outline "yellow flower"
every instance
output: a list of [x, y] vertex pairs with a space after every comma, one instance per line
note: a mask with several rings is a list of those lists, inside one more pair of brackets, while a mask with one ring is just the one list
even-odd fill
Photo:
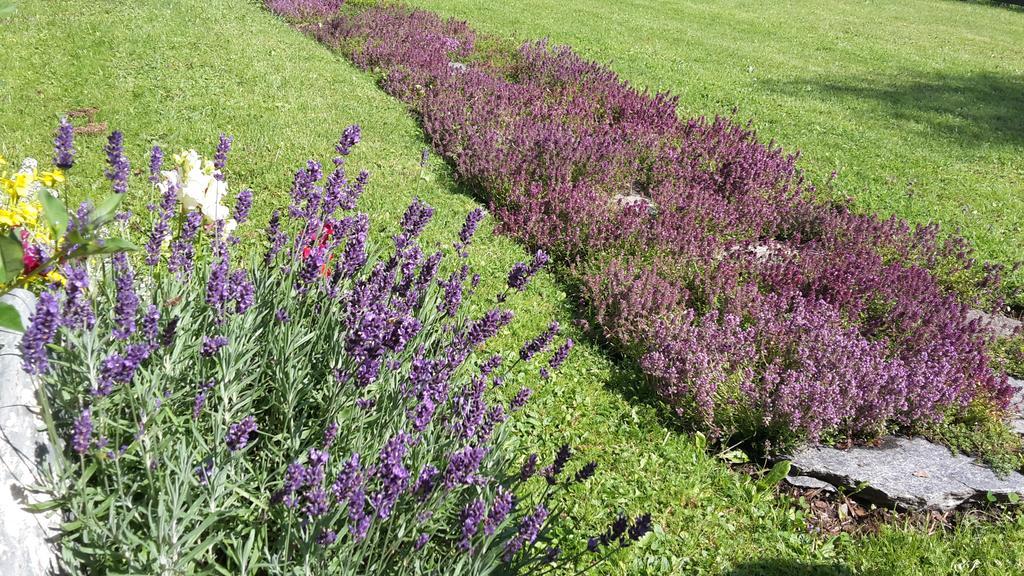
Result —
[[46, 186], [51, 187], [58, 183], [62, 183], [65, 181], [65, 177], [62, 171], [58, 168], [55, 168], [51, 171], [44, 171], [40, 172], [39, 177]]
[[12, 211], [4, 208], [0, 208], [0, 225], [10, 227], [12, 228], [20, 226], [22, 223], [20, 216]]

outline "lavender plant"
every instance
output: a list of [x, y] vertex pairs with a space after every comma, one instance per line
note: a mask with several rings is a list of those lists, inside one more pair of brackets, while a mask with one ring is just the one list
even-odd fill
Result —
[[[62, 558], [74, 573], [383, 574], [477, 574], [531, 572], [592, 562], [575, 554], [595, 554], [595, 561], [641, 537], [650, 529], [650, 516], [620, 520], [596, 541], [562, 551], [551, 536], [564, 496], [595, 474], [595, 463], [574, 464], [567, 445], [546, 466], [538, 455], [517, 458], [506, 422], [529, 399], [529, 388], [506, 389], [505, 376], [515, 363], [543, 362], [545, 374], [561, 366], [573, 342], [559, 343], [557, 324], [525, 346], [514, 364], [481, 349], [511, 321], [513, 312], [499, 306], [469, 318], [460, 304], [466, 272], [440, 283], [443, 253], [426, 254], [418, 239], [434, 212], [425, 202], [413, 201], [387, 251], [368, 240], [368, 215], [352, 211], [369, 175], [349, 179], [344, 158], [360, 138], [357, 126], [346, 130], [330, 170], [313, 160], [296, 172], [289, 207], [271, 218], [265, 252], [253, 261], [238, 256], [224, 214], [202, 227], [203, 215], [219, 211], [220, 196], [188, 209], [184, 182], [203, 182], [206, 190], [226, 191], [224, 168], [229, 140], [222, 137], [214, 171], [187, 178], [161, 171], [162, 152], [154, 151], [152, 165], [164, 200], [152, 214], [150, 250], [136, 262], [124, 255], [89, 276], [83, 262], [68, 265], [66, 286], [45, 291], [25, 337], [24, 368], [43, 377], [52, 434], [66, 446], [51, 488], [63, 515]], [[458, 238], [456, 250], [463, 255], [483, 214], [474, 210]], [[243, 190], [231, 212], [236, 223], [245, 223], [253, 193]], [[527, 281], [517, 274], [513, 289], [521, 290]]]

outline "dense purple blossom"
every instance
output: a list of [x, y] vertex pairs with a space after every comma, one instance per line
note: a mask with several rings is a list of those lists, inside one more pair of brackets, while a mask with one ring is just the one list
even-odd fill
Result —
[[63, 325], [71, 328], [91, 330], [94, 326], [96, 321], [95, 314], [89, 295], [89, 281], [88, 270], [83, 264], [70, 263], [63, 268], [63, 274], [65, 278], [65, 295], [61, 321]]
[[574, 341], [571, 339], [567, 339], [565, 343], [557, 349], [549, 360], [549, 365], [552, 370], [557, 370], [565, 361], [574, 345]]
[[45, 373], [49, 366], [47, 350], [47, 345], [52, 342], [61, 322], [60, 309], [56, 298], [51, 292], [43, 292], [39, 297], [36, 308], [25, 331], [19, 344], [23, 362], [22, 367], [28, 374], [39, 375]]
[[475, 499], [466, 506], [461, 512], [462, 536], [459, 545], [460, 550], [467, 552], [472, 549], [471, 539], [477, 532], [481, 523], [484, 519], [486, 511], [486, 503], [480, 499]]
[[538, 250], [529, 264], [520, 262], [515, 264], [509, 273], [507, 283], [508, 287], [517, 291], [524, 291], [530, 280], [548, 261], [548, 257], [545, 252]]
[[215, 380], [210, 380], [200, 386], [200, 389], [194, 400], [192, 414], [193, 419], [198, 419], [204, 407], [210, 392], [216, 384]]
[[537, 469], [538, 455], [535, 453], [531, 453], [524, 462], [521, 468], [519, 476], [521, 480], [525, 481], [535, 474]]
[[445, 489], [451, 489], [457, 486], [475, 484], [479, 483], [481, 479], [477, 474], [487, 452], [486, 448], [469, 446], [456, 451], [450, 455], [443, 482]]
[[519, 354], [521, 361], [528, 361], [536, 355], [545, 351], [548, 347], [555, 336], [559, 333], [560, 327], [558, 322], [552, 322], [546, 330], [535, 338], [528, 341], [520, 348]]
[[150, 175], [149, 179], [154, 184], [159, 182], [161, 177], [160, 171], [161, 172], [163, 165], [164, 154], [162, 149], [159, 145], [154, 145], [151, 150], [149, 167]]
[[143, 317], [141, 334], [145, 342], [151, 347], [156, 347], [160, 336], [159, 321], [161, 315], [159, 307], [154, 304], [149, 304]]
[[109, 167], [105, 174], [108, 179], [111, 180], [114, 193], [122, 194], [127, 192], [128, 180], [130, 173], [130, 163], [128, 159], [124, 154], [123, 143], [123, 133], [119, 131], [113, 131], [108, 138], [108, 143], [104, 149], [107, 155], [107, 160]]
[[209, 336], [203, 336], [202, 340], [202, 344], [200, 352], [201, 356], [206, 357], [211, 357], [217, 354], [221, 348], [227, 345], [229, 341], [227, 337], [220, 335], [211, 337]]
[[92, 444], [93, 424], [90, 409], [86, 407], [74, 421], [72, 429], [72, 437], [71, 442], [73, 450], [80, 455], [84, 454]]
[[496, 495], [487, 516], [485, 524], [485, 534], [489, 536], [493, 535], [498, 527], [502, 524], [511, 512], [514, 505], [514, 497], [513, 493], [503, 487], [499, 487]]
[[243, 449], [250, 444], [250, 436], [256, 432], [258, 428], [255, 418], [250, 415], [238, 422], [230, 425], [228, 432], [225, 438], [225, 443], [230, 451], [235, 452]]
[[341, 471], [331, 486], [331, 491], [336, 501], [341, 502], [347, 500], [362, 484], [362, 469], [360, 465], [360, 458], [358, 453], [354, 453], [343, 465]]
[[267, 238], [269, 245], [263, 261], [268, 265], [273, 262], [277, 255], [280, 253], [287, 241], [287, 236], [281, 229], [281, 218], [280, 211], [275, 210], [272, 215], [269, 221], [267, 231]]
[[133, 343], [127, 346], [123, 352], [109, 354], [100, 364], [98, 383], [95, 389], [90, 392], [96, 396], [107, 396], [112, 392], [115, 384], [126, 384], [130, 383], [142, 362], [148, 358], [152, 350], [149, 344]]
[[146, 247], [147, 256], [145, 261], [148, 266], [155, 266], [159, 261], [161, 251], [170, 230], [170, 221], [174, 214], [177, 202], [177, 185], [168, 185], [162, 197], [161, 204], [156, 212], [156, 216]]
[[408, 449], [411, 437], [401, 431], [389, 440], [381, 451], [379, 462], [376, 467], [375, 477], [380, 483], [379, 489], [370, 495], [369, 501], [376, 511], [379, 518], [386, 519], [390, 516], [391, 512], [399, 497], [406, 489], [409, 481], [410, 473], [405, 467], [402, 461]]
[[59, 123], [54, 141], [54, 154], [53, 161], [55, 166], [62, 169], [70, 169], [73, 165], [76, 151], [74, 145], [73, 127], [65, 116]]
[[338, 143], [335, 148], [338, 154], [342, 156], [347, 156], [350, 152], [352, 147], [359, 143], [361, 138], [361, 130], [359, 125], [351, 125], [346, 127]]
[[458, 241], [455, 245], [456, 251], [464, 258], [468, 257], [467, 249], [478, 227], [484, 216], [484, 209], [477, 207], [469, 212], [458, 237]]
[[350, 533], [355, 542], [361, 542], [366, 536], [373, 518], [374, 517], [366, 512], [366, 497], [363, 488], [360, 486], [353, 491], [348, 500], [349, 526]]
[[253, 203], [253, 190], [246, 188], [241, 191], [237, 196], [232, 216], [238, 224], [244, 224], [248, 219]]
[[136, 330], [136, 317], [140, 302], [134, 286], [135, 277], [131, 266], [124, 252], [119, 252], [113, 256], [113, 263], [115, 274], [115, 298], [114, 313], [116, 326], [112, 332], [114, 337], [123, 340], [128, 339]]
[[516, 536], [509, 540], [503, 552], [503, 558], [507, 563], [525, 546], [532, 544], [536, 539], [547, 518], [549, 513], [547, 509], [543, 504], [538, 504], [532, 514], [528, 515], [521, 521]]
[[223, 171], [226, 167], [227, 157], [233, 142], [233, 138], [222, 133], [219, 137], [218, 145], [215, 152], [214, 159], [215, 177], [220, 180], [224, 180], [225, 178]]
[[182, 277], [190, 275], [194, 266], [195, 256], [195, 246], [194, 241], [202, 222], [203, 215], [197, 211], [190, 211], [185, 217], [181, 232], [171, 243], [171, 255], [168, 262], [169, 269]]
[[440, 473], [436, 467], [428, 464], [423, 467], [418, 475], [416, 480], [413, 485], [412, 492], [421, 501], [427, 499], [433, 491], [436, 485], [436, 481]]
[[419, 237], [422, 232], [433, 216], [434, 210], [433, 208], [418, 198], [414, 198], [413, 202], [409, 206], [404, 214], [400, 223], [402, 232], [394, 238], [397, 249], [403, 248], [405, 244]]

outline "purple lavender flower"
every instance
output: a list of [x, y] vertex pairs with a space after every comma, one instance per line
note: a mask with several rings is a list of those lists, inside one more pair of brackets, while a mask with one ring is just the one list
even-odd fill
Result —
[[202, 345], [200, 353], [202, 357], [212, 357], [222, 348], [227, 345], [229, 341], [227, 337], [220, 335], [210, 337], [205, 335], [202, 340]]
[[128, 180], [130, 173], [130, 164], [123, 150], [123, 133], [119, 131], [114, 131], [108, 138], [108, 143], [104, 149], [107, 155], [107, 160], [110, 167], [104, 174], [112, 183], [113, 192], [120, 194], [127, 192]]
[[597, 467], [597, 462], [587, 462], [575, 475], [573, 480], [578, 483], [586, 481], [595, 474]]
[[538, 250], [530, 264], [520, 263], [515, 264], [509, 274], [507, 283], [508, 287], [520, 292], [524, 291], [530, 280], [548, 261], [548, 255], [542, 250]]
[[201, 213], [193, 211], [186, 215], [179, 238], [173, 241], [171, 247], [171, 254], [168, 264], [169, 269], [182, 277], [189, 276], [193, 271], [195, 252], [194, 240], [199, 230], [203, 218]]
[[192, 414], [193, 419], [198, 419], [204, 406], [210, 392], [216, 384], [215, 380], [210, 380], [200, 386], [200, 390], [195, 397]]
[[290, 316], [287, 310], [283, 308], [279, 308], [275, 314], [275, 318], [277, 322], [283, 324], [287, 324], [290, 320]]
[[168, 185], [161, 202], [160, 209], [154, 222], [150, 237], [147, 243], [146, 248], [147, 253], [146, 264], [150, 266], [155, 266], [159, 261], [160, 253], [165, 240], [168, 236], [170, 220], [174, 213], [177, 202], [177, 187], [174, 185]]
[[194, 472], [200, 485], [204, 486], [208, 485], [214, 474], [215, 468], [212, 457], [207, 457], [204, 461], [194, 468]]
[[402, 232], [394, 238], [396, 248], [400, 249], [404, 248], [406, 244], [412, 241], [418, 237], [429, 222], [433, 215], [434, 209], [417, 197], [413, 201], [405, 212], [401, 221], [401, 226]]
[[175, 316], [166, 324], [160, 336], [159, 344], [164, 347], [168, 347], [173, 343], [177, 328], [180, 321], [179, 317]]
[[514, 503], [514, 497], [513, 493], [503, 487], [499, 486], [494, 500], [488, 513], [484, 528], [485, 534], [489, 536], [493, 535], [498, 527], [503, 523], [513, 509]]
[[369, 501], [376, 511], [379, 518], [387, 519], [402, 492], [404, 492], [408, 484], [410, 473], [404, 466], [402, 462], [412, 438], [404, 432], [400, 432], [389, 440], [381, 450], [380, 457], [375, 476], [380, 481], [380, 489], [369, 497]]
[[412, 488], [412, 493], [421, 501], [426, 500], [433, 491], [436, 485], [436, 480], [440, 472], [437, 468], [427, 463], [421, 470]]
[[72, 448], [81, 456], [88, 450], [92, 443], [93, 424], [91, 416], [91, 410], [88, 408], [82, 410], [79, 416], [74, 420], [72, 434]]
[[444, 474], [444, 487], [449, 490], [460, 485], [470, 485], [479, 483], [481, 479], [477, 473], [487, 452], [486, 448], [468, 446], [458, 450], [450, 455], [448, 465]]
[[66, 280], [65, 287], [65, 295], [62, 324], [70, 328], [91, 330], [95, 324], [95, 315], [88, 292], [89, 286], [88, 272], [85, 266], [81, 264], [68, 263], [62, 270]]
[[318, 545], [325, 547], [329, 546], [337, 541], [337, 534], [334, 530], [325, 529], [318, 535], [317, 540]]
[[233, 137], [229, 137], [222, 133], [219, 138], [219, 142], [214, 157], [215, 177], [219, 180], [224, 180], [225, 178], [223, 171], [226, 165], [227, 160], [227, 156], [231, 148], [233, 141]]
[[422, 549], [426, 545], [430, 539], [430, 535], [426, 533], [421, 533], [415, 539], [413, 547], [414, 551], [418, 551]]
[[519, 352], [520, 359], [523, 361], [528, 361], [534, 356], [545, 351], [559, 331], [560, 327], [558, 322], [552, 322], [547, 330], [539, 335], [535, 338], [528, 341], [523, 345]]
[[360, 142], [361, 136], [361, 130], [359, 124], [346, 127], [338, 143], [335, 148], [338, 154], [342, 156], [346, 156], [350, 154], [351, 148]]
[[360, 457], [358, 453], [353, 453], [349, 460], [344, 463], [341, 471], [334, 482], [332, 483], [331, 490], [336, 502], [341, 502], [349, 498], [362, 484], [362, 469], [360, 465]]
[[565, 343], [560, 347], [558, 348], [549, 361], [549, 365], [552, 370], [557, 370], [565, 361], [574, 345], [573, 339], [567, 339]]
[[366, 502], [366, 498], [362, 487], [358, 487], [349, 498], [349, 528], [350, 532], [353, 537], [354, 542], [361, 542], [366, 536], [372, 521], [372, 515], [367, 514], [365, 507]]
[[146, 342], [152, 347], [156, 347], [159, 336], [159, 329], [160, 309], [154, 304], [149, 304], [143, 318], [142, 325], [142, 334]]
[[100, 363], [98, 387], [90, 392], [96, 396], [108, 396], [112, 391], [115, 383], [126, 384], [130, 383], [135, 373], [143, 361], [148, 358], [152, 350], [150, 345], [141, 343], [132, 343], [126, 347], [124, 353], [112, 353]]
[[272, 215], [269, 221], [267, 231], [267, 237], [269, 242], [269, 246], [264, 258], [264, 263], [268, 265], [272, 263], [287, 241], [287, 235], [280, 230], [281, 218], [279, 210], [275, 210]]
[[39, 297], [35, 312], [31, 316], [30, 323], [22, 337], [20, 348], [23, 360], [23, 368], [28, 374], [39, 375], [44, 374], [48, 369], [47, 345], [52, 342], [61, 322], [59, 309], [56, 297], [51, 292], [43, 292]]
[[324, 434], [324, 447], [329, 448], [334, 442], [338, 434], [340, 428], [337, 422], [332, 422], [326, 427]]
[[65, 116], [60, 122], [54, 141], [54, 165], [61, 169], [68, 169], [72, 167], [74, 163], [74, 158], [76, 151], [73, 144], [73, 127]]
[[528, 401], [532, 394], [532, 389], [523, 386], [510, 403], [510, 409], [514, 411], [522, 408]]
[[439, 280], [438, 284], [444, 291], [443, 296], [438, 304], [438, 310], [442, 313], [452, 317], [456, 315], [462, 303], [464, 283], [469, 270], [469, 266], [463, 265], [459, 270], [452, 273], [447, 280]]
[[243, 314], [255, 303], [255, 287], [249, 279], [248, 272], [244, 269], [239, 269], [232, 272], [230, 276], [230, 298], [235, 304], [234, 312], [238, 314]]
[[552, 464], [543, 471], [543, 474], [546, 478], [549, 484], [555, 484], [557, 481], [557, 476], [561, 474], [572, 455], [572, 450], [568, 444], [563, 444], [559, 449]]
[[250, 415], [239, 422], [231, 425], [225, 439], [225, 442], [232, 453], [243, 449], [249, 444], [250, 435], [256, 432], [258, 428], [255, 418]]
[[136, 316], [140, 301], [134, 287], [134, 273], [124, 252], [119, 252], [113, 256], [113, 265], [115, 273], [115, 295], [116, 299], [114, 307], [115, 320], [115, 327], [112, 332], [113, 336], [118, 339], [127, 340], [136, 330]]
[[506, 545], [503, 555], [504, 562], [509, 562], [525, 546], [534, 543], [540, 532], [549, 513], [546, 507], [542, 503], [535, 508], [534, 512], [524, 518], [520, 524], [518, 532]]
[[340, 265], [340, 269], [345, 277], [351, 277], [365, 264], [367, 257], [366, 247], [370, 221], [366, 214], [361, 213], [356, 215], [354, 224], [350, 230], [342, 257], [342, 261]]
[[160, 146], [154, 145], [151, 150], [149, 167], [150, 171], [150, 181], [155, 184], [160, 181], [164, 155], [163, 151]]
[[524, 462], [521, 468], [519, 477], [523, 482], [533, 476], [536, 472], [538, 457], [537, 453], [531, 453]]
[[233, 217], [238, 224], [242, 224], [247, 221], [253, 204], [253, 194], [252, 190], [247, 188], [242, 190], [237, 196], [234, 211]]
[[648, 512], [635, 519], [627, 534], [629, 539], [635, 542], [640, 540], [643, 536], [652, 530], [652, 517]]
[[484, 518], [486, 509], [486, 505], [484, 501], [480, 499], [475, 499], [463, 509], [461, 513], [462, 531], [462, 539], [459, 545], [460, 550], [467, 552], [472, 549], [471, 539], [477, 533], [480, 524]]
[[464, 258], [468, 257], [467, 249], [484, 215], [484, 209], [477, 207], [469, 212], [458, 237], [458, 241], [455, 246], [456, 251]]

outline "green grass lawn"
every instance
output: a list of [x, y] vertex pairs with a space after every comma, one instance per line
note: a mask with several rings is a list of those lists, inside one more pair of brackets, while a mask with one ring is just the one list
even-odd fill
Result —
[[[441, 163], [432, 161], [425, 180], [420, 177], [419, 160], [424, 137], [404, 108], [375, 87], [374, 80], [246, 0], [138, 0], [131, 2], [68, 0], [23, 0], [14, 18], [1, 19], [0, 52], [0, 153], [11, 158], [49, 156], [51, 132], [58, 118], [72, 107], [99, 107], [98, 120], [125, 131], [135, 167], [145, 169], [144, 149], [157, 142], [169, 151], [193, 146], [211, 153], [221, 130], [236, 136], [231, 163], [231, 187], [253, 186], [257, 199], [255, 222], [246, 233], [253, 246], [270, 210], [285, 202], [291, 174], [309, 156], [329, 160], [332, 144], [346, 124], [360, 122], [365, 137], [348, 166], [369, 168], [375, 175], [361, 205], [375, 220], [378, 235], [385, 235], [413, 196], [418, 194], [439, 210], [426, 235], [427, 242], [452, 240], [474, 201], [452, 184]], [[531, 408], [515, 422], [531, 448], [540, 447], [549, 452], [565, 440], [574, 443], [584, 459], [596, 459], [601, 467], [597, 477], [578, 489], [579, 504], [569, 511], [578, 522], [575, 538], [600, 528], [618, 511], [654, 511], [658, 529], [618, 564], [605, 567], [608, 574], [838, 575], [843, 574], [1010, 574], [1024, 572], [1024, 517], [1014, 516], [994, 525], [969, 521], [952, 532], [930, 535], [922, 529], [893, 525], [870, 537], [821, 537], [807, 531], [802, 512], [746, 476], [734, 473], [665, 421], [657, 410], [636, 396], [643, 385], [632, 371], [613, 361], [596, 346], [581, 344], [559, 376], [539, 386]], [[510, 350], [554, 320], [570, 325], [572, 307], [552, 276], [542, 274], [526, 293], [513, 300], [519, 316], [497, 346]], [[510, 266], [527, 254], [508, 239], [494, 236], [487, 222], [470, 254], [483, 278], [481, 295], [494, 295]], [[83, 153], [71, 179], [99, 181], [103, 169], [102, 136], [81, 136], [77, 142]], [[150, 198], [136, 185], [134, 205], [141, 208]], [[495, 18], [514, 1], [495, 8]], [[92, 192], [80, 185], [75, 194]]]
[[[770, 3], [747, 0], [510, 0], [496, 3], [471, 0], [414, 0], [410, 3], [469, 21], [478, 30], [524, 40], [549, 37], [609, 66], [633, 84], [681, 96], [680, 111], [685, 116], [727, 114], [736, 106], [740, 120], [752, 119], [764, 139], [776, 139], [789, 151], [803, 150], [803, 165], [815, 182], [824, 183], [833, 170], [838, 171], [837, 193], [854, 197], [861, 210], [902, 216], [916, 222], [940, 222], [946, 230], [958, 230], [975, 245], [981, 258], [1011, 264], [1024, 259], [1024, 50], [1024, 10], [952, 0], [788, 0]], [[1013, 276], [1017, 289], [1024, 288], [1024, 268]], [[1024, 305], [1024, 290], [1014, 300]]]

